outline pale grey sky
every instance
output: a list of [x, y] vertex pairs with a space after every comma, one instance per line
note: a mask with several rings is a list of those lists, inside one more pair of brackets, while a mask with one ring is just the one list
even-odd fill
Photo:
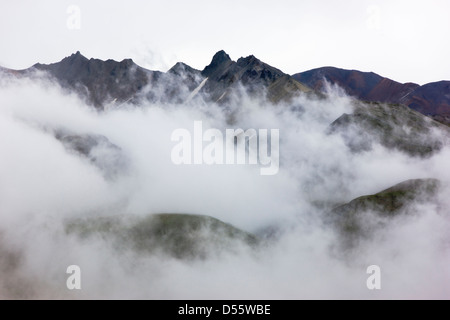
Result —
[[442, 80], [450, 80], [450, 0], [417, 1], [413, 0], [342, 0], [225, 0], [148, 0], [106, 1], [94, 0], [1, 0], [0, 38], [1, 44], [0, 65], [17, 69], [26, 68], [37, 62], [46, 63], [56, 62], [78, 50], [88, 57], [119, 60], [130, 57], [143, 67], [165, 71], [179, 60], [202, 70], [209, 62], [216, 51], [223, 49], [234, 59], [253, 54], [262, 60], [291, 74], [322, 66], [331, 66], [375, 72], [398, 81], [424, 83]]

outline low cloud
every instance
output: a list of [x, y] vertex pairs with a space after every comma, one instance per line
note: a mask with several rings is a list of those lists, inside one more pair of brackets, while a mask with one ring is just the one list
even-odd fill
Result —
[[[230, 108], [196, 99], [184, 105], [156, 104], [143, 101], [139, 106], [123, 105], [120, 109], [99, 113], [86, 106], [79, 98], [66, 92], [47, 80], [37, 81], [22, 80], [2, 82], [0, 89], [0, 276], [0, 298], [50, 298], [249, 299], [353, 298], [448, 298], [450, 244], [447, 194], [450, 171], [447, 164], [450, 151], [447, 145], [428, 158], [413, 157], [401, 151], [389, 149], [374, 141], [372, 149], [358, 153], [351, 152], [342, 135], [329, 133], [329, 125], [342, 115], [353, 111], [352, 100], [331, 88], [326, 99], [299, 97], [292, 102], [274, 106], [263, 99], [243, 97], [232, 107], [233, 122], [230, 122]], [[133, 251], [120, 252], [106, 239], [99, 236], [85, 239], [66, 232], [67, 221], [88, 217], [142, 216], [161, 213], [195, 214], [211, 216], [264, 239], [260, 248], [252, 253], [243, 245], [232, 252], [225, 251], [206, 259], [182, 260], [162, 254], [145, 254]], [[177, 166], [171, 161], [172, 133], [179, 128], [191, 128], [197, 119], [209, 128], [280, 129], [280, 170], [276, 176], [260, 176], [258, 166]], [[392, 219], [386, 227], [348, 253], [336, 248], [340, 240], [338, 232], [325, 220], [333, 208], [362, 195], [373, 194], [406, 180], [435, 177], [443, 182], [440, 200], [435, 203], [413, 203], [416, 214]], [[111, 162], [109, 152], [97, 152], [95, 161], [66, 147], [57, 136], [63, 130], [74, 136], [102, 136], [122, 154], [127, 162]], [[74, 293], [65, 287], [67, 265], [80, 265], [82, 272], [82, 290]], [[383, 289], [378, 292], [368, 291], [366, 267], [376, 264], [383, 269]], [[109, 167], [114, 166], [114, 179], [102, 172], [102, 161]]]

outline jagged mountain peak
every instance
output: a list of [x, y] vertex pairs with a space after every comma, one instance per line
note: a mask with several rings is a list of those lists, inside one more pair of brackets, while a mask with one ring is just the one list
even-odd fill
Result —
[[241, 58], [237, 61], [237, 65], [241, 68], [246, 69], [246, 75], [255, 78], [266, 81], [267, 80], [271, 81], [276, 80], [281, 77], [286, 76], [282, 71], [263, 62], [257, 58], [253, 55], [249, 55], [251, 56]]
[[256, 96], [262, 96], [266, 94], [271, 101], [276, 102], [290, 98], [300, 92], [311, 92], [309, 88], [299, 83], [290, 76], [258, 59], [253, 55], [242, 57], [236, 62], [232, 60], [226, 52], [222, 50], [215, 54], [210, 64], [202, 71], [201, 75], [208, 79], [203, 91], [207, 92], [213, 101], [221, 102], [225, 103], [230, 92], [230, 90], [240, 84], [244, 85], [248, 92]]
[[119, 62], [111, 59], [103, 60], [91, 58], [87, 58], [78, 51], [77, 52], [63, 59], [59, 62], [51, 64], [35, 64], [32, 69], [44, 71], [48, 73], [59, 82], [62, 87], [72, 90], [74, 89], [83, 96], [87, 98], [87, 101], [98, 108], [102, 108], [111, 101], [125, 102], [133, 98], [143, 87], [149, 83], [149, 78], [155, 73], [140, 67], [131, 59], [125, 59]]
[[177, 62], [173, 67], [169, 69], [169, 72], [173, 71], [182, 70], [186, 68], [186, 67], [190, 67], [188, 65], [182, 62]]
[[82, 52], [78, 51], [77, 52], [71, 55], [71, 57], [81, 57], [86, 58], [80, 53]]
[[124, 59], [120, 61], [118, 61], [111, 59], [103, 60], [95, 58], [91, 58], [89, 59], [82, 54], [78, 51], [66, 57], [59, 62], [48, 65], [38, 63], [34, 67], [53, 66], [57, 65], [62, 68], [72, 66], [79, 67], [83, 67], [84, 65], [95, 66], [99, 67], [106, 66], [109, 68], [116, 66], [125, 67], [127, 68], [133, 66], [137, 66], [133, 60], [129, 58]]
[[129, 66], [136, 65], [132, 59], [122, 59], [124, 60], [120, 61], [120, 64], [123, 65]]
[[79, 51], [75, 51], [77, 52], [73, 53], [69, 56], [63, 59], [63, 61], [66, 60], [73, 60], [78, 59], [89, 60]]
[[243, 57], [239, 58], [237, 62], [240, 65], [245, 64], [245, 65], [253, 63], [263, 63], [260, 60], [253, 55], [249, 55], [251, 56]]
[[182, 62], [177, 62], [173, 67], [168, 70], [168, 73], [176, 75], [182, 75], [187, 73], [190, 74], [199, 74], [200, 72], [199, 70], [195, 69], [188, 65]]
[[208, 77], [215, 73], [219, 70], [224, 69], [233, 64], [235, 64], [234, 63], [228, 54], [223, 50], [221, 50], [214, 55], [212, 60], [210, 64], [202, 71], [202, 75], [206, 77]]
[[213, 56], [212, 63], [220, 63], [232, 60], [228, 54], [223, 50], [220, 50]]
[[79, 52], [81, 51], [76, 51], [78, 52], [74, 53], [67, 57], [60, 61], [62, 62], [59, 63], [66, 64], [73, 64], [79, 62], [87, 62], [91, 61]]
[[32, 66], [32, 68], [39, 69], [39, 70], [48, 68], [49, 66], [62, 65], [67, 66], [72, 65], [76, 65], [80, 66], [80, 64], [89, 62], [89, 59], [88, 59], [79, 52], [81, 51], [77, 51], [77, 52], [70, 55], [62, 59], [60, 62], [48, 64], [37, 63]]

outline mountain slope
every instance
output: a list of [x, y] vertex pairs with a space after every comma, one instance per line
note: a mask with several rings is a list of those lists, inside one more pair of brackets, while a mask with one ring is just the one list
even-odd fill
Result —
[[348, 94], [364, 101], [405, 104], [414, 110], [418, 111], [425, 115], [434, 117], [434, 118], [443, 122], [450, 117], [450, 81], [443, 81], [434, 83], [430, 83], [422, 86], [412, 83], [399, 83], [371, 72], [362, 72], [354, 70], [348, 70], [330, 67], [325, 67], [307, 71], [293, 75], [293, 78], [319, 91], [324, 91], [326, 82], [337, 85], [343, 89]]
[[417, 88], [407, 96], [399, 101], [407, 105], [411, 108], [424, 114], [446, 116], [450, 116], [450, 81], [439, 81], [441, 82], [430, 83]]
[[106, 137], [102, 135], [92, 134], [74, 134], [65, 132], [61, 131], [55, 133], [55, 138], [62, 143], [66, 150], [75, 156], [80, 156], [81, 158], [88, 159], [90, 163], [100, 170], [106, 178], [111, 179], [117, 176], [128, 168], [128, 160], [119, 146], [115, 145]]
[[349, 148], [354, 152], [360, 152], [371, 150], [374, 144], [378, 143], [389, 149], [395, 149], [403, 152], [411, 156], [423, 157], [427, 157], [441, 150], [443, 146], [448, 144], [450, 133], [450, 129], [446, 126], [430, 119], [417, 112], [412, 110], [405, 106], [389, 104], [355, 102], [354, 108], [354, 112], [350, 114], [344, 114], [331, 124], [329, 130], [329, 134], [341, 134]]
[[146, 253], [154, 253], [161, 252], [179, 259], [192, 259], [205, 258], [212, 255], [218, 255], [224, 252], [233, 252], [241, 247], [254, 248], [259, 242], [258, 238], [221, 221], [208, 216], [173, 214], [160, 214], [141, 217], [135, 216], [125, 216], [106, 218], [96, 218], [82, 219], [68, 222], [66, 226], [66, 232], [85, 239], [91, 239], [96, 236], [114, 244], [118, 250], [131, 250]]
[[382, 102], [395, 103], [418, 87], [419, 85], [412, 83], [402, 84], [386, 78], [372, 72], [362, 72], [355, 70], [347, 70], [330, 67], [324, 67], [293, 75], [293, 78], [317, 90], [323, 91], [325, 88], [325, 80], [331, 84], [335, 84], [344, 89], [348, 94], [361, 100]]
[[330, 218], [332, 222], [337, 228], [344, 248], [350, 248], [355, 246], [363, 239], [370, 239], [375, 232], [392, 223], [392, 219], [408, 216], [422, 213], [414, 206], [418, 204], [437, 203], [436, 197], [441, 187], [441, 181], [434, 179], [418, 179], [405, 181], [385, 190], [375, 194], [363, 196], [335, 208], [330, 214]]
[[382, 216], [394, 216], [399, 213], [403, 209], [414, 201], [422, 202], [431, 200], [436, 194], [441, 183], [435, 179], [417, 179], [415, 180], [408, 180], [375, 194], [360, 197], [348, 203], [338, 207], [333, 210], [333, 214], [344, 217], [348, 219], [355, 215], [362, 214], [367, 211], [372, 211]]

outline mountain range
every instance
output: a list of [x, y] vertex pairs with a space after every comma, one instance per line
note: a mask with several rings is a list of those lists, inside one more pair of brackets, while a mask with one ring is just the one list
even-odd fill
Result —
[[[421, 86], [413, 83], [400, 83], [373, 73], [327, 67], [290, 75], [251, 56], [241, 58], [234, 62], [225, 51], [218, 51], [204, 70], [198, 70], [180, 61], [166, 72], [148, 70], [127, 59], [121, 61], [90, 59], [77, 52], [54, 64], [37, 64], [25, 70], [12, 70], [0, 67], [0, 78], [48, 79], [68, 92], [75, 93], [88, 104], [100, 112], [112, 108], [134, 105], [138, 106], [143, 102], [181, 106], [199, 102], [212, 102], [226, 109], [234, 104], [240, 105], [236, 99], [247, 94], [252, 97], [262, 97], [283, 108], [293, 108], [289, 116], [302, 118], [302, 109], [317, 106], [316, 102], [327, 98], [329, 85], [336, 85], [354, 99], [343, 99], [353, 107], [327, 118], [319, 130], [326, 135], [340, 135], [343, 140], [329, 140], [343, 142], [352, 156], [383, 146], [389, 153], [381, 153], [383, 158], [394, 159], [400, 154], [411, 162], [426, 160], [450, 144], [450, 81], [441, 81]], [[213, 217], [214, 212], [205, 212], [209, 215], [185, 214], [181, 211], [173, 214], [165, 212], [137, 215], [100, 212], [78, 219], [66, 219], [62, 225], [67, 236], [85, 243], [101, 240], [125, 260], [134, 255], [155, 256], [162, 254], [173, 259], [192, 261], [219, 257], [222, 252], [229, 254], [243, 250], [247, 253], [263, 252], [276, 242], [284, 227], [269, 225], [259, 230], [248, 231]], [[416, 204], [436, 204], [440, 208], [438, 197], [444, 182], [426, 176], [426, 166], [440, 162], [423, 162], [424, 172], [410, 172], [412, 180], [401, 181], [386, 188], [375, 188], [368, 194], [354, 198], [359, 192], [353, 192], [351, 197], [330, 197], [326, 193], [311, 201], [311, 208], [323, 213], [325, 225], [337, 230], [338, 238], [333, 245], [345, 252], [360, 252], [358, 246], [372, 239], [375, 233], [391, 224], [401, 224], [404, 217], [419, 215]], [[115, 184], [128, 174], [133, 176], [133, 156], [129, 154], [125, 140], [115, 139], [106, 132], [82, 129], [78, 131], [63, 125], [59, 126], [45, 125], [45, 134], [52, 135], [69, 156], [77, 158], [98, 171], [108, 184]], [[15, 274], [22, 258], [21, 254], [7, 247], [0, 242], [0, 254], [8, 258], [0, 261], [0, 274]], [[332, 167], [325, 166], [326, 178], [339, 180], [338, 187], [344, 188], [341, 177], [333, 178], [335, 167], [332, 153], [319, 153], [331, 159]], [[369, 163], [368, 168], [380, 175], [389, 175], [394, 169], [385, 170]], [[16, 284], [7, 277], [7, 286], [27, 287], [29, 282]], [[292, 133], [296, 148], [302, 148], [301, 141], [296, 140], [302, 133]], [[311, 120], [306, 117], [296, 124], [295, 129]], [[312, 183], [320, 182], [324, 177], [313, 175]], [[308, 99], [293, 100], [297, 96], [307, 96]], [[335, 161], [348, 163], [349, 157]], [[317, 149], [324, 148], [318, 139]], [[19, 290], [17, 297], [27, 296]], [[300, 168], [303, 160], [294, 164]], [[171, 180], [172, 176], [165, 176], [163, 180]], [[175, 195], [171, 201], [178, 201]]]
[[202, 70], [197, 70], [181, 62], [176, 64], [166, 72], [148, 70], [139, 66], [130, 59], [121, 61], [92, 59], [88, 59], [79, 52], [65, 58], [59, 62], [51, 64], [37, 64], [25, 70], [13, 70], [0, 68], [1, 74], [21, 77], [30, 75], [38, 71], [46, 72], [64, 88], [74, 90], [84, 98], [86, 102], [100, 109], [124, 103], [137, 103], [144, 98], [152, 102], [175, 103], [184, 103], [200, 95], [210, 101], [221, 103], [228, 103], [232, 92], [236, 93], [238, 88], [245, 88], [247, 92], [254, 95], [263, 94], [273, 102], [285, 101], [300, 93], [315, 94], [319, 95], [326, 92], [327, 83], [339, 86], [349, 95], [361, 101], [401, 104], [443, 123], [450, 124], [450, 81], [442, 81], [421, 85], [413, 83], [400, 83], [371, 72], [325, 67], [290, 75], [261, 61], [252, 55], [233, 61], [225, 51], [219, 51], [213, 56], [211, 63]]

